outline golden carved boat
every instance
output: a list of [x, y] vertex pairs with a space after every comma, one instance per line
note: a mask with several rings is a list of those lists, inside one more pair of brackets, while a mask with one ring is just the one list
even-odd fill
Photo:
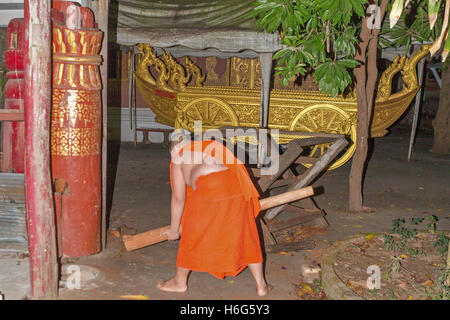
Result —
[[[135, 76], [138, 89], [148, 105], [156, 115], [158, 122], [178, 128], [193, 130], [194, 121], [201, 120], [204, 128], [217, 128], [225, 126], [259, 127], [261, 101], [259, 59], [251, 59], [231, 58], [227, 59], [227, 78], [222, 86], [203, 85], [210, 73], [214, 71], [207, 67], [205, 74], [188, 56], [182, 61], [178, 61], [169, 54], [163, 51], [160, 57], [148, 44], [139, 44], [140, 53], [137, 57]], [[344, 164], [352, 157], [355, 150], [357, 101], [355, 94], [341, 95], [335, 98], [318, 91], [299, 90], [292, 88], [273, 88], [270, 93], [268, 128], [292, 131], [334, 133], [344, 134], [352, 141], [347, 148], [329, 168], [334, 169]], [[416, 66], [420, 59], [428, 54], [428, 45], [424, 45], [411, 57], [397, 57], [393, 62], [382, 74], [379, 81], [371, 131], [372, 137], [380, 137], [385, 135], [389, 127], [400, 118], [414, 98], [419, 88]], [[404, 87], [398, 92], [392, 94], [392, 79], [400, 71]], [[323, 152], [327, 145], [316, 145], [309, 150], [309, 156], [313, 157]], [[279, 143], [287, 143], [299, 135], [282, 134], [279, 138]]]

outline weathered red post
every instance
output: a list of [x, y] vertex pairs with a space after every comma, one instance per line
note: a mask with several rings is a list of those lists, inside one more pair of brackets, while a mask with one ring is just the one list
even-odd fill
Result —
[[25, 139], [26, 160], [25, 165], [25, 184], [27, 215], [28, 240], [32, 298], [37, 299], [56, 299], [58, 287], [58, 275], [54, 213], [50, 171], [50, 153], [49, 141], [51, 94], [51, 23], [50, 18], [51, 0], [26, 0], [24, 4], [25, 54], [24, 60], [25, 72], [24, 78], [26, 90], [24, 95], [25, 109], [25, 122], [26, 126]]
[[[23, 63], [24, 55], [24, 19], [20, 18], [16, 18], [11, 20], [8, 25], [7, 34], [7, 50], [5, 53], [5, 64], [8, 70], [7, 75], [7, 80], [4, 91], [5, 101], [5, 109], [17, 110], [24, 111], [24, 103], [23, 96], [25, 91], [24, 86], [24, 67]], [[1, 171], [6, 172], [12, 171], [18, 173], [24, 173], [25, 131], [25, 126], [24, 122], [3, 122], [3, 146], [4, 156]]]

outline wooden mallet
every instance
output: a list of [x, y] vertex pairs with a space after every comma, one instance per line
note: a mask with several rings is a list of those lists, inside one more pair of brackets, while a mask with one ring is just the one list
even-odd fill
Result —
[[[163, 232], [169, 229], [169, 226], [165, 226], [160, 228], [155, 229], [145, 232], [134, 235], [123, 235], [122, 239], [124, 243], [125, 247], [127, 251], [131, 251], [161, 242], [167, 240], [167, 235], [161, 235]], [[312, 196], [314, 193], [313, 189], [310, 185], [309, 187], [307, 187], [290, 191], [277, 195], [265, 198], [260, 200], [261, 211], [287, 203]]]

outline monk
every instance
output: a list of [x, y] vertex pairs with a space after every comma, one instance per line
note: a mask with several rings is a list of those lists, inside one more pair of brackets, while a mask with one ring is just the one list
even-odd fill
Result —
[[259, 196], [243, 164], [222, 144], [216, 141], [191, 141], [183, 131], [171, 137], [170, 153], [172, 158], [170, 169], [172, 193], [171, 204], [171, 222], [169, 230], [164, 232], [170, 241], [180, 239], [177, 260], [176, 275], [171, 279], [158, 284], [157, 288], [163, 291], [183, 293], [188, 289], [188, 277], [191, 271], [206, 272], [220, 279], [229, 276], [236, 276], [248, 266], [255, 280], [257, 294], [264, 297], [272, 287], [266, 283], [263, 272], [263, 258], [255, 219], [261, 208], [258, 200]]

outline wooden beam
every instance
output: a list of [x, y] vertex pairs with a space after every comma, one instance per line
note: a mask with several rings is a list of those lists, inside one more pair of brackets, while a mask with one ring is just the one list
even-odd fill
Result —
[[6, 109], [0, 109], [0, 121], [24, 121], [24, 113], [22, 110]]
[[109, 4], [110, 0], [100, 0], [99, 10], [100, 14], [98, 18], [99, 27], [104, 33], [103, 43], [100, 55], [101, 54], [103, 58], [103, 63], [100, 67], [100, 71], [103, 83], [102, 92], [102, 232], [102, 249], [106, 249], [107, 219], [107, 143], [107, 132], [108, 134], [107, 125], [108, 121], [107, 110], [108, 103], [107, 99], [108, 85], [108, 22]]
[[318, 218], [321, 218], [325, 216], [324, 212], [321, 210], [308, 210], [297, 207], [290, 205], [288, 205], [285, 211], [296, 214], [297, 216], [293, 218], [283, 221], [267, 221], [267, 225], [270, 231], [271, 232], [275, 232], [283, 230], [294, 226], [299, 224], [303, 224], [309, 222]]
[[315, 164], [321, 158], [316, 158], [304, 156], [300, 156], [295, 162], [297, 164]]
[[[305, 138], [309, 137], [314, 138], [325, 138], [321, 143], [331, 142], [345, 136], [344, 135], [323, 133], [308, 132], [294, 131], [273, 129], [268, 128], [270, 129], [266, 129], [268, 134], [274, 134], [294, 136], [298, 136], [301, 138]], [[255, 136], [254, 133], [260, 130], [259, 128], [239, 126], [225, 126], [215, 129], [224, 133], [228, 130], [232, 130], [230, 133], [232, 135], [226, 136], [229, 138], [235, 136]], [[237, 130], [241, 128], [244, 132], [244, 134], [239, 133], [233, 134], [233, 130]], [[245, 132], [250, 129], [252, 129], [248, 132]]]
[[259, 187], [263, 193], [287, 170], [292, 163], [299, 157], [303, 150], [299, 144], [299, 140], [293, 140], [287, 145], [287, 149], [280, 157], [278, 170], [276, 174], [269, 176], [266, 175], [261, 177], [261, 178], [258, 182]]
[[[340, 152], [348, 145], [348, 142], [343, 136], [330, 146], [322, 157], [302, 175], [300, 180], [289, 187], [288, 191], [303, 187], [311, 184], [315, 178], [319, 175]], [[275, 216], [286, 208], [286, 205], [282, 205], [271, 209], [265, 214], [265, 218], [269, 219], [273, 219]]]
[[55, 222], [50, 167], [50, 119], [51, 97], [51, 23], [50, 18], [51, 0], [26, 0], [24, 4], [25, 40], [26, 52], [24, 58], [25, 73], [24, 77], [25, 85], [24, 103], [26, 130], [25, 139], [26, 158], [25, 165], [25, 181], [28, 237], [31, 288], [32, 299], [56, 299], [58, 290], [58, 273]]

